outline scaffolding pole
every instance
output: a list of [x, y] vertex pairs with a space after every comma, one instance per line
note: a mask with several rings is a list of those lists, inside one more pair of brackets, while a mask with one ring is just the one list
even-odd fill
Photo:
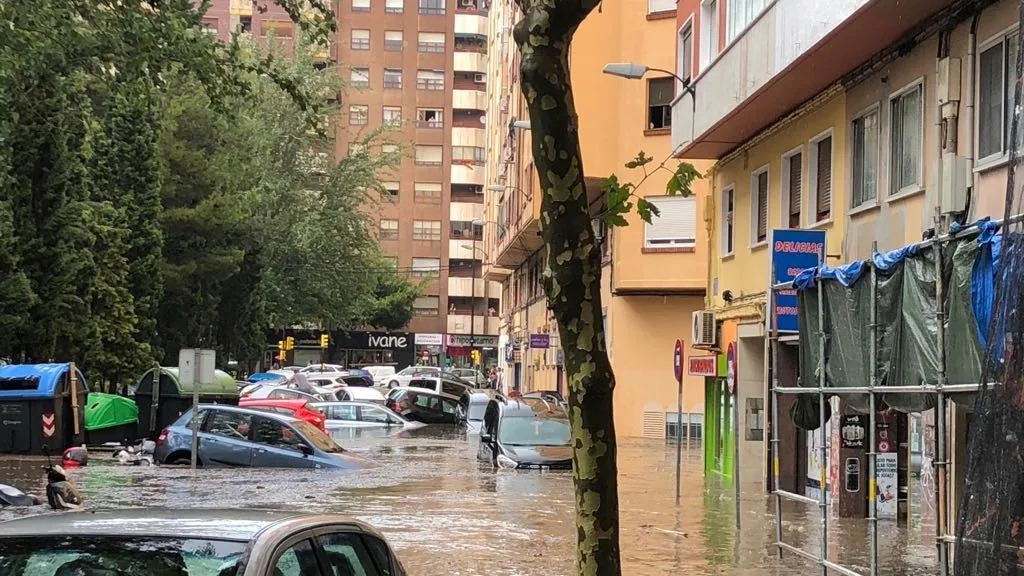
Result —
[[[937, 323], [936, 337], [938, 360], [937, 372], [936, 439], [936, 456], [935, 460], [937, 481], [935, 494], [937, 515], [936, 524], [936, 544], [941, 576], [948, 576], [948, 544], [943, 537], [948, 529], [946, 501], [948, 474], [947, 475], [946, 433], [947, 403], [944, 388], [947, 378], [945, 356], [945, 297], [942, 272], [942, 243], [937, 242], [933, 244], [933, 255], [935, 262], [936, 319]], [[937, 231], [940, 223], [940, 211], [936, 208], [935, 225]]]
[[[870, 335], [869, 354], [870, 371], [869, 376], [869, 423], [868, 444], [866, 453], [868, 461], [869, 497], [868, 507], [870, 576], [877, 576], [877, 531], [878, 527], [877, 508], [877, 457], [876, 420], [877, 412], [875, 388], [878, 383], [877, 364], [877, 342], [878, 330], [877, 307], [877, 270], [872, 260], [870, 267], [870, 304], [869, 331]], [[872, 246], [872, 251], [877, 253], [877, 241], [873, 241]]]
[[[822, 576], [828, 576], [828, 526], [827, 477], [826, 464], [828, 460], [828, 442], [829, 436], [826, 432], [825, 402], [826, 368], [826, 337], [824, 315], [824, 299], [822, 279], [818, 276], [816, 280], [816, 285], [818, 305], [819, 337], [818, 388], [820, 448], [821, 452], [819, 464], [819, 503], [821, 520], [821, 544], [820, 553], [822, 572]], [[822, 253], [818, 261], [823, 263], [826, 254]]]
[[[771, 403], [772, 414], [770, 447], [772, 455], [773, 482], [772, 486], [775, 497], [775, 509], [776, 515], [775, 530], [778, 555], [781, 560], [783, 554], [782, 527], [782, 492], [779, 486], [780, 466], [779, 454], [778, 409], [778, 352], [778, 340], [777, 319], [775, 314], [776, 306], [776, 290], [769, 290], [769, 316], [771, 320], [771, 380], [772, 384]], [[773, 262], [771, 278], [775, 278], [776, 270]]]

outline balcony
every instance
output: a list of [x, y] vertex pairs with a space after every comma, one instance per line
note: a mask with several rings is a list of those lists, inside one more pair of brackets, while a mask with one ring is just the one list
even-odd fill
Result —
[[702, 70], [692, 84], [694, 91], [677, 98], [672, 107], [672, 145], [678, 157], [693, 159], [718, 159], [886, 49], [924, 21], [954, 2], [949, 0], [776, 0], [712, 62]]
[[486, 131], [482, 125], [476, 128], [457, 127], [453, 127], [451, 133], [451, 142], [452, 146], [474, 147], [486, 148], [487, 144]]
[[486, 37], [488, 33], [488, 23], [486, 15], [478, 14], [455, 13], [455, 35], [470, 35]]
[[483, 111], [487, 110], [487, 95], [485, 91], [475, 90], [463, 90], [455, 89], [453, 92], [452, 109], [478, 110]]
[[450, 221], [455, 222], [471, 222], [475, 220], [484, 220], [485, 208], [484, 204], [480, 203], [459, 202], [453, 200], [450, 204]]
[[253, 16], [253, 2], [250, 0], [230, 0], [229, 9], [231, 15], [248, 16]]
[[447, 334], [471, 334], [470, 326], [472, 319], [475, 330], [471, 331], [478, 335], [497, 335], [500, 321], [498, 317], [494, 317], [478, 315], [474, 318], [468, 314], [449, 314], [447, 318], [448, 327]]
[[488, 68], [488, 58], [486, 54], [475, 52], [454, 52], [453, 57], [453, 70], [463, 72], [486, 73]]
[[471, 165], [457, 164], [453, 163], [451, 167], [451, 184], [467, 184], [484, 185], [484, 167]]
[[449, 259], [480, 260], [484, 257], [484, 247], [482, 241], [474, 241], [459, 238], [459, 239], [449, 239], [449, 249], [448, 253]]
[[[482, 299], [483, 298], [496, 298], [501, 292], [501, 285], [497, 282], [487, 282], [479, 275], [475, 281], [471, 278], [455, 277], [449, 277], [448, 282], [448, 297], [461, 297]], [[474, 291], [474, 282], [475, 284], [475, 294]]]

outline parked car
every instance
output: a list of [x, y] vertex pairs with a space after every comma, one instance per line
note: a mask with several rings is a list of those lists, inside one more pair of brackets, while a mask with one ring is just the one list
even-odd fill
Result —
[[458, 398], [424, 389], [407, 387], [402, 387], [391, 390], [386, 403], [387, 407], [404, 418], [428, 424], [458, 424]]
[[313, 405], [304, 399], [279, 399], [275, 398], [257, 399], [249, 397], [240, 399], [239, 407], [283, 414], [306, 421], [313, 425], [322, 431], [326, 431], [325, 424], [326, 416]]
[[338, 372], [322, 373], [311, 373], [306, 375], [309, 382], [315, 385], [334, 388], [345, 386], [362, 387], [373, 387], [373, 378], [368, 374], [361, 370], [343, 370]]
[[[195, 424], [199, 426], [197, 461], [204, 466], [325, 468], [355, 470], [373, 466], [373, 462], [349, 454], [323, 432], [303, 420], [279, 414], [224, 405], [208, 405], [200, 404]], [[193, 413], [191, 409], [158, 436], [154, 459], [161, 464], [182, 464], [190, 462]]]
[[281, 382], [286, 381], [288, 377], [279, 373], [269, 372], [259, 372], [251, 375], [246, 379], [250, 383]]
[[475, 388], [484, 388], [488, 385], [487, 378], [480, 370], [473, 368], [452, 368], [451, 374], [473, 384]]
[[433, 391], [434, 393], [446, 395], [457, 401], [459, 400], [465, 391], [474, 389], [472, 384], [460, 379], [445, 375], [441, 376], [425, 376], [410, 379], [404, 387], [423, 389]]
[[480, 443], [478, 450], [478, 458], [500, 468], [571, 470], [572, 464], [571, 435], [567, 411], [561, 406], [530, 398], [512, 399], [497, 397], [489, 402], [485, 411]]
[[54, 576], [68, 574], [112, 574], [212, 576], [271, 576], [283, 574], [405, 576], [405, 569], [382, 535], [364, 522], [341, 515], [238, 509], [147, 509], [92, 511], [74, 516], [45, 514], [24, 517], [0, 523], [0, 573], [13, 575]]
[[468, 382], [449, 372], [445, 372], [438, 367], [426, 366], [411, 366], [395, 374], [388, 379], [388, 388], [394, 388], [402, 386], [408, 386], [410, 381], [415, 378], [436, 378], [443, 377], [453, 381], [460, 382], [469, 387], [474, 387], [473, 383]]
[[352, 427], [393, 427], [416, 428], [423, 426], [423, 423], [407, 420], [386, 407], [367, 402], [334, 402], [317, 404], [316, 407], [324, 413], [327, 417], [326, 425], [331, 428]]
[[385, 403], [385, 398], [381, 392], [374, 388], [354, 387], [346, 387], [338, 390], [335, 393], [339, 401], [354, 401], [369, 402], [383, 406]]
[[540, 399], [552, 404], [557, 404], [567, 408], [567, 402], [560, 392], [556, 391], [534, 391], [522, 395], [523, 398], [529, 398]]
[[333, 364], [312, 364], [301, 368], [297, 371], [305, 374], [316, 373], [339, 372], [345, 369], [344, 366]]
[[277, 399], [303, 399], [311, 403], [337, 400], [333, 390], [329, 388], [313, 386], [316, 395], [306, 393], [290, 387], [273, 384], [256, 384], [251, 387], [247, 387], [240, 392], [241, 398], [249, 398], [258, 399], [262, 398]]
[[367, 366], [363, 368], [372, 376], [375, 386], [382, 387], [386, 384], [387, 380], [397, 372], [394, 366]]
[[460, 423], [466, 427], [467, 434], [476, 435], [480, 433], [482, 427], [484, 414], [489, 403], [493, 399], [502, 395], [490, 390], [467, 390], [462, 395], [459, 402], [459, 411]]

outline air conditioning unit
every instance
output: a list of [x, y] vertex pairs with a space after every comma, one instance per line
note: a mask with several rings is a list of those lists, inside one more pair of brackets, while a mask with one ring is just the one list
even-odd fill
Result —
[[692, 334], [691, 338], [692, 346], [696, 348], [714, 348], [717, 344], [717, 326], [715, 313], [710, 311], [703, 310], [694, 312], [692, 316]]
[[474, 82], [480, 84], [482, 84], [486, 82], [486, 74], [482, 73], [476, 73], [474, 76]]
[[475, 0], [459, 0], [459, 6], [463, 8], [470, 8], [475, 7]]

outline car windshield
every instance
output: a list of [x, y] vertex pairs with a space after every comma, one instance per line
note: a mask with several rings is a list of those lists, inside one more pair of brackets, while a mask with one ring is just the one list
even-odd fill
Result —
[[330, 453], [340, 453], [345, 451], [327, 435], [306, 421], [298, 420], [291, 424], [300, 432], [317, 448], [322, 451]]
[[564, 446], [569, 444], [571, 436], [568, 420], [531, 417], [506, 417], [501, 419], [498, 432], [498, 438], [501, 443], [514, 446]]
[[131, 539], [88, 537], [37, 537], [4, 539], [0, 545], [0, 574], [7, 576], [61, 576], [83, 574], [91, 576], [235, 576], [238, 561], [247, 548], [244, 542], [186, 538], [157, 538], [135, 537]]
[[485, 410], [486, 412], [487, 403], [476, 403], [474, 404], [470, 404], [467, 415], [467, 420], [474, 421], [483, 421]]

